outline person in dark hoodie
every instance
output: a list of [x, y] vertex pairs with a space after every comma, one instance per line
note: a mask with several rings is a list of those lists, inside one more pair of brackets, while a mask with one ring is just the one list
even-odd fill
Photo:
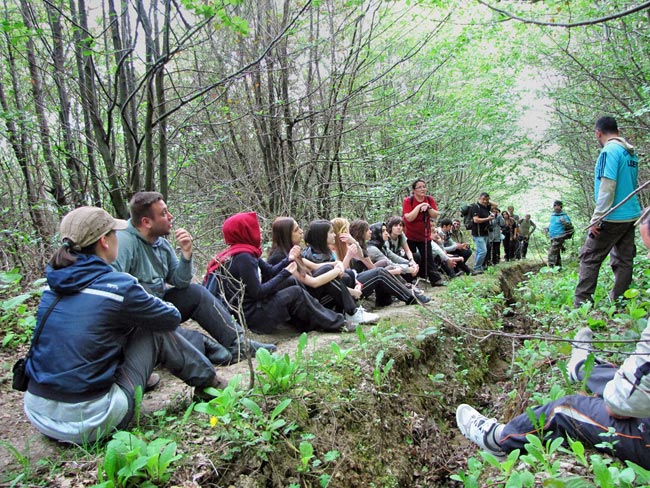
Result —
[[417, 279], [418, 268], [415, 263], [408, 260], [391, 251], [388, 245], [389, 234], [385, 223], [375, 223], [370, 226], [371, 238], [367, 243], [367, 252], [370, 258], [376, 267], [386, 267], [391, 274], [398, 275], [405, 279], [409, 284]]
[[60, 228], [62, 245], [54, 254], [46, 270], [48, 288], [44, 290], [37, 312], [37, 321], [31, 350], [26, 362], [26, 372], [30, 379], [24, 399], [24, 411], [35, 428], [46, 436], [57, 440], [78, 443], [91, 442], [129, 424], [134, 414], [136, 388], [144, 388], [155, 366], [159, 363], [188, 384], [197, 388], [225, 386], [208, 359], [178, 333], [180, 313], [174, 306], [150, 294], [129, 274], [114, 271], [110, 264], [117, 257], [118, 241], [115, 231], [125, 229], [128, 222], [115, 219], [102, 209], [95, 207], [81, 207], [64, 216]]
[[[222, 229], [225, 242], [229, 247], [215, 256], [209, 264], [203, 284], [209, 286], [214, 274], [223, 271], [224, 293], [232, 308], [242, 308], [248, 327], [255, 332], [271, 334], [277, 331], [277, 327], [287, 323], [300, 331], [319, 330], [329, 332], [354, 331], [353, 324], [346, 322], [343, 315], [322, 306], [297, 280], [298, 268], [295, 259], [300, 256], [300, 246], [294, 246], [286, 257], [273, 266], [269, 264], [261, 258], [261, 231], [256, 212], [247, 212], [233, 215], [224, 222]], [[225, 270], [218, 270], [223, 266]]]

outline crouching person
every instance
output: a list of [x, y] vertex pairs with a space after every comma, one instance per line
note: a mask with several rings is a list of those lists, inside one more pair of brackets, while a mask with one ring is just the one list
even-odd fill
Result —
[[208, 359], [177, 332], [181, 317], [179, 311], [173, 306], [146, 292], [131, 275], [114, 271], [110, 264], [117, 257], [118, 241], [115, 231], [125, 229], [128, 222], [115, 219], [102, 209], [94, 207], [81, 207], [67, 214], [61, 222], [60, 233], [63, 244], [53, 255], [46, 272], [48, 287], [44, 292], [37, 313], [37, 323], [26, 367], [30, 380], [24, 399], [24, 410], [30, 421], [39, 432], [57, 440], [77, 443], [90, 442], [110, 434], [113, 430], [126, 428], [134, 415], [136, 388], [144, 389], [155, 366], [159, 363], [192, 387], [225, 386]]

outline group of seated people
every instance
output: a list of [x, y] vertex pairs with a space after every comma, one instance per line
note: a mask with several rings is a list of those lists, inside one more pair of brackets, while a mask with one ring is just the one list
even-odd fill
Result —
[[[227, 248], [215, 256], [208, 268], [203, 284], [194, 283], [193, 238], [185, 228], [173, 228], [173, 217], [159, 192], [138, 192], [130, 200], [131, 220], [120, 221], [98, 207], [80, 207], [67, 214], [60, 224], [61, 246], [54, 254], [46, 270], [47, 285], [37, 311], [37, 322], [25, 366], [29, 380], [24, 399], [24, 410], [31, 423], [43, 434], [57, 440], [77, 443], [91, 442], [129, 424], [134, 415], [137, 391], [153, 389], [160, 379], [153, 369], [159, 364], [202, 394], [206, 387], [222, 388], [227, 384], [216, 372], [214, 365], [228, 365], [254, 355], [257, 349], [277, 350], [275, 345], [252, 341], [240, 324], [243, 320], [251, 331], [270, 334], [286, 323], [300, 331], [318, 330], [336, 332], [354, 330], [358, 324], [377, 322], [379, 317], [361, 307], [360, 300], [373, 296], [377, 308], [399, 302], [422, 305], [430, 300], [416, 284], [422, 269], [418, 253], [410, 251], [400, 217], [391, 218], [387, 224], [370, 225], [362, 220], [318, 220], [311, 222], [305, 234], [293, 217], [279, 217], [273, 222], [271, 248], [263, 257], [260, 223], [254, 212], [236, 214], [224, 221], [223, 234]], [[180, 326], [192, 318], [206, 333]], [[173, 232], [179, 255], [166, 237]], [[451, 263], [461, 262], [453, 257], [447, 257]], [[444, 236], [440, 243], [452, 242]]]

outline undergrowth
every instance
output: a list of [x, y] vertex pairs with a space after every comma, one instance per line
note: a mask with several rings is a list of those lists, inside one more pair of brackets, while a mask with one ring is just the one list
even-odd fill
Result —
[[[521, 413], [521, 404], [531, 416], [532, 407], [550, 402], [563, 396], [584, 391], [585, 383], [570, 383], [566, 366], [571, 350], [570, 340], [578, 329], [587, 325], [594, 331], [594, 356], [619, 365], [635, 347], [635, 343], [646, 326], [650, 309], [650, 272], [648, 258], [641, 257], [636, 259], [633, 285], [619, 301], [612, 302], [607, 295], [613, 284], [613, 274], [606, 262], [602, 268], [593, 304], [584, 304], [578, 309], [572, 309], [573, 295], [577, 278], [575, 264], [561, 270], [545, 267], [536, 272], [527, 274], [516, 290], [512, 307], [523, 322], [529, 324], [529, 330], [516, 330], [522, 336], [511, 360], [512, 376], [503, 389], [511, 389], [509, 394], [492, 394], [494, 401], [484, 413], [503, 422]], [[634, 487], [650, 486], [650, 472], [630, 462], [624, 462], [587, 448], [579, 441], [546, 440], [542, 432], [542, 436], [528, 435], [525, 451], [512, 451], [503, 463], [484, 451], [468, 459], [466, 469], [460, 470], [451, 477], [465, 487], [492, 486], [521, 487], [543, 486], [564, 487]], [[606, 447], [611, 440], [604, 436], [602, 443]], [[598, 339], [622, 342], [598, 343]], [[586, 366], [594, 364], [592, 355]], [[509, 418], [504, 418], [504, 412], [510, 412]]]
[[[650, 278], [646, 261], [640, 258], [635, 271], [635, 286], [620, 303], [610, 303], [605, 292], [611, 287], [611, 274], [604, 266], [594, 303], [573, 311], [571, 307], [577, 272], [570, 265], [561, 271], [546, 268], [527, 274], [506, 299], [498, 278], [505, 270], [490, 270], [480, 279], [465, 277], [453, 280], [437, 307], [421, 307], [421, 317], [411, 322], [387, 317], [374, 327], [363, 327], [317, 348], [315, 336], [302, 335], [294, 355], [258, 351], [253, 387], [236, 376], [224, 390], [206, 389], [212, 399], [141, 417], [131, 431], [116, 432], [108, 442], [79, 447], [77, 456], [96, 465], [94, 476], [87, 472], [82, 482], [109, 487], [181, 485], [189, 476], [198, 484], [232, 484], [241, 476], [258, 476], [268, 486], [313, 487], [356, 486], [442, 486], [456, 483], [468, 486], [646, 486], [648, 475], [639, 468], [586, 449], [578, 441], [562, 445], [532, 436], [527, 451], [512, 453], [504, 463], [485, 453], [464, 458], [465, 452], [456, 445], [457, 430], [452, 416], [456, 406], [479, 396], [495, 416], [521, 414], [522, 402], [527, 408], [579, 390], [582, 386], [569, 383], [565, 365], [571, 350], [568, 341], [579, 327], [590, 324], [597, 338], [635, 339], [643, 328], [650, 308]], [[5, 483], [49, 484], [66, 467], [39, 469], [12, 446], [4, 446], [16, 456], [18, 470], [5, 475]], [[599, 354], [619, 362], [634, 344], [596, 344]], [[494, 358], [508, 363], [503, 378], [494, 384]], [[454, 474], [449, 480], [449, 466], [462, 466]], [[508, 358], [512, 343], [519, 345]]]

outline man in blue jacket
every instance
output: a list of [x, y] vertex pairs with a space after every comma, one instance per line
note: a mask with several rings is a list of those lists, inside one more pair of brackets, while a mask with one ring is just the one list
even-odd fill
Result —
[[557, 199], [553, 205], [553, 212], [550, 219], [548, 230], [548, 234], [551, 241], [550, 247], [548, 253], [547, 262], [549, 267], [561, 267], [561, 253], [564, 249], [564, 244], [565, 240], [573, 235], [573, 225], [568, 215], [563, 210], [563, 203]]
[[[590, 221], [588, 236], [580, 252], [579, 280], [574, 295], [574, 307], [579, 307], [582, 303], [593, 300], [593, 294], [596, 288], [600, 268], [606, 257], [610, 255], [610, 265], [614, 273], [615, 281], [614, 286], [610, 293], [610, 299], [615, 300], [628, 289], [632, 281], [633, 259], [636, 255], [634, 222], [641, 216], [641, 205], [637, 195], [624, 202], [625, 198], [638, 188], [638, 157], [633, 146], [620, 136], [616, 120], [607, 116], [599, 119], [595, 127], [596, 137], [602, 149], [595, 165], [594, 182], [595, 209]], [[607, 213], [619, 204], [623, 204], [611, 213]]]

